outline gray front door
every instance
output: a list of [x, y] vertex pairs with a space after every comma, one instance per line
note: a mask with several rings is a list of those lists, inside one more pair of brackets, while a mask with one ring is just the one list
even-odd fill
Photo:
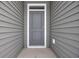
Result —
[[30, 11], [29, 15], [30, 13], [29, 18], [29, 46], [44, 46], [44, 11]]

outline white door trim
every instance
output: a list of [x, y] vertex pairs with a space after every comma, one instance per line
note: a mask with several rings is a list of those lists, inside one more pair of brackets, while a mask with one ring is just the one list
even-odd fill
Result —
[[[46, 3], [28, 3], [27, 6], [27, 48], [46, 48], [46, 34], [47, 36], [46, 31]], [[44, 11], [43, 9], [44, 13], [44, 46], [29, 46], [29, 10], [30, 12], [29, 7], [31, 6], [44, 6]], [[32, 10], [31, 9], [31, 11], [32, 11]], [[33, 9], [33, 11], [34, 11], [34, 10]], [[40, 11], [40, 10], [39, 9], [39, 11]]]

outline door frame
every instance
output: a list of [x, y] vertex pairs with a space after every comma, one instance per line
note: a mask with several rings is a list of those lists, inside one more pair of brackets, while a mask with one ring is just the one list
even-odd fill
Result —
[[[47, 33], [46, 28], [46, 3], [28, 3], [27, 6], [27, 48], [46, 48], [46, 35], [47, 37], [46, 31]], [[44, 11], [44, 46], [29, 46], [29, 11]], [[38, 10], [30, 10], [29, 7], [31, 6], [44, 6], [44, 9], [42, 10], [36, 9]]]

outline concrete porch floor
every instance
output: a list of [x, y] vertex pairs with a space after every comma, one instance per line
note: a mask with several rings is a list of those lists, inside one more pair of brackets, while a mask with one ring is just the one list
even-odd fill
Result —
[[18, 56], [17, 58], [56, 58], [56, 55], [52, 52], [50, 48], [24, 48]]

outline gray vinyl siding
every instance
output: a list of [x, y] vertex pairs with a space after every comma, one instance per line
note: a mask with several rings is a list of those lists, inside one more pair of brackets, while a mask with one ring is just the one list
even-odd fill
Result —
[[27, 47], [27, 4], [30, 3], [46, 3], [47, 7], [47, 12], [46, 10], [47, 16], [46, 15], [47, 21], [47, 26], [46, 24], [47, 28], [47, 36], [46, 34], [47, 42], [46, 43], [48, 48], [49, 46], [50, 41], [49, 43], [50, 36], [49, 38], [50, 34], [50, 2], [44, 1], [38, 1], [40, 2], [36, 1], [25, 1], [24, 4], [24, 43], [25, 41], [24, 46]]
[[24, 45], [23, 41], [24, 37], [23, 30], [24, 24], [23, 26], [24, 22], [23, 20], [24, 16], [23, 18], [24, 14], [23, 16], [24, 11], [23, 13], [24, 6], [23, 8], [23, 2], [17, 1], [19, 2], [13, 1], [3, 1], [5, 2], [1, 1], [0, 2], [0, 57], [4, 58], [7, 57], [16, 57], [23, 47], [23, 43]]
[[51, 42], [51, 48], [54, 49], [55, 53], [59, 56], [57, 57], [67, 57], [65, 58], [70, 57], [72, 58], [73, 56], [74, 58], [79, 57], [79, 2], [77, 1], [64, 1], [66, 2], [60, 1], [53, 1], [55, 2], [51, 2], [51, 23], [50, 21], [51, 25], [50, 23], [51, 30], [50, 33], [51, 33], [50, 37], [51, 35], [51, 40], [54, 38], [56, 39], [56, 44], [54, 44]]

